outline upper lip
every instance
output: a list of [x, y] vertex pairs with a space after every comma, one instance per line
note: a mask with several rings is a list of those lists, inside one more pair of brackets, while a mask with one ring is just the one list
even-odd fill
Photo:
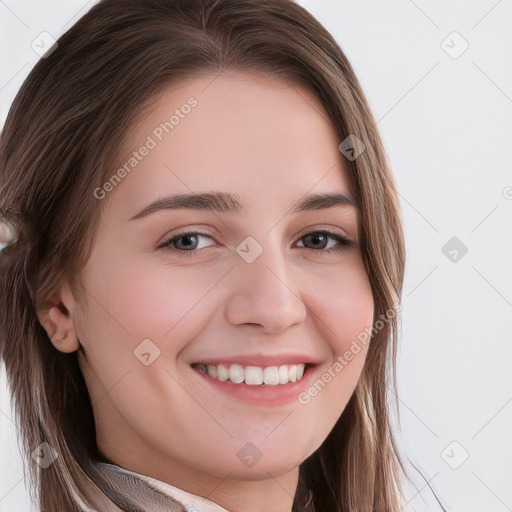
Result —
[[310, 355], [294, 353], [290, 353], [288, 354], [269, 355], [257, 354], [246, 354], [242, 355], [225, 357], [209, 358], [198, 361], [192, 364], [212, 365], [227, 364], [233, 364], [238, 363], [244, 365], [261, 366], [261, 367], [285, 365], [286, 364], [297, 364], [304, 363], [312, 365], [317, 364], [320, 362]]

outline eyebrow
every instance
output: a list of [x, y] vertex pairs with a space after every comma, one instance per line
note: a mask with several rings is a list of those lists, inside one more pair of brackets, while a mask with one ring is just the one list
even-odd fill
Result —
[[[158, 200], [150, 204], [128, 220], [133, 220], [145, 217], [155, 212], [164, 210], [183, 209], [207, 210], [229, 214], [236, 214], [245, 213], [246, 211], [237, 194], [233, 194], [221, 192], [210, 192], [206, 193], [176, 194]], [[320, 194], [307, 195], [301, 198], [294, 204], [291, 210], [292, 213], [299, 213], [304, 211], [325, 209], [345, 205], [356, 206], [355, 200], [348, 194], [336, 193], [324, 193]]]

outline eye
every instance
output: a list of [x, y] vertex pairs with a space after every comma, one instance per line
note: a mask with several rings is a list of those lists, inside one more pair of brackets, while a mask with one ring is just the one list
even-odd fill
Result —
[[212, 239], [212, 237], [204, 233], [194, 231], [192, 232], [183, 232], [177, 234], [168, 240], [159, 245], [156, 249], [164, 248], [168, 249], [179, 254], [188, 256], [197, 249], [201, 249], [205, 247], [199, 245], [198, 240], [200, 237]]
[[[298, 248], [311, 249], [323, 253], [342, 252], [353, 245], [350, 239], [342, 235], [326, 230], [319, 230], [308, 233], [300, 238], [298, 243], [302, 242], [303, 246]], [[196, 231], [182, 232], [175, 235], [171, 238], [157, 246], [157, 249], [164, 249], [169, 250], [181, 256], [190, 256], [195, 252], [209, 246], [204, 244], [199, 243], [200, 238], [214, 240], [210, 235]], [[313, 247], [304, 247], [305, 242]]]
[[[307, 234], [301, 237], [299, 241], [309, 240], [312, 245], [317, 247], [313, 247], [313, 249], [319, 249], [319, 251], [323, 253], [342, 252], [352, 246], [352, 242], [346, 237], [330, 231], [328, 230], [319, 230]], [[325, 248], [329, 245], [329, 239], [334, 242], [329, 248]]]

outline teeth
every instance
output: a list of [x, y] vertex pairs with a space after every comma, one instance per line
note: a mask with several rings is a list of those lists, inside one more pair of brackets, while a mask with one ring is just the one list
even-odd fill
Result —
[[237, 364], [232, 364], [230, 367], [228, 372], [229, 380], [235, 383], [242, 383], [244, 380], [244, 370], [242, 366]]
[[303, 377], [305, 369], [305, 363], [295, 364], [265, 367], [251, 366], [244, 367], [239, 364], [235, 364], [227, 365], [223, 364], [215, 365], [196, 365], [199, 369], [211, 377], [218, 380], [223, 381], [229, 380], [235, 383], [244, 383], [248, 385], [282, 385], [299, 380]]
[[[221, 380], [227, 380], [227, 370], [223, 367], [224, 372], [226, 373], [222, 373], [222, 368], [220, 372], [217, 371], [217, 367], [212, 365], [208, 365], [207, 368], [207, 374], [213, 378]], [[224, 377], [225, 375], [225, 379], [220, 377]]]
[[[251, 385], [261, 385], [264, 381], [263, 372], [262, 368], [254, 366], [249, 366], [245, 368], [245, 376], [244, 380], [246, 384]], [[269, 384], [266, 381], [265, 384]]]
[[277, 366], [273, 366], [271, 367], [266, 367], [263, 371], [263, 382], [267, 385], [278, 385], [279, 383], [279, 370]]
[[286, 365], [283, 365], [279, 367], [279, 384], [286, 384], [288, 381], [288, 369]]
[[[223, 365], [218, 365], [217, 367], [213, 366], [208, 366], [208, 374], [212, 377], [217, 379], [221, 381], [225, 381], [229, 379], [228, 369]], [[216, 378], [215, 376], [215, 368], [216, 370], [217, 374]]]

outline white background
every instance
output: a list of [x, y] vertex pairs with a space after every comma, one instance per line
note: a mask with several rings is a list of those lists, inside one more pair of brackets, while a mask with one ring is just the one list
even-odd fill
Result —
[[[512, 242], [512, 0], [451, 1], [401, 0], [377, 1], [303, 0], [298, 2], [314, 14], [336, 38], [354, 67], [368, 99], [388, 151], [401, 196], [408, 251], [398, 378], [403, 450], [428, 479], [449, 512], [512, 512], [512, 377], [512, 273], [510, 269]], [[38, 57], [30, 43], [44, 30], [57, 38], [95, 3], [82, 0], [50, 1], [0, 0], [0, 121], [2, 126], [13, 98]], [[24, 485], [3, 368], [0, 385], [0, 512], [28, 512], [30, 504]], [[442, 248], [454, 236], [468, 248], [463, 256], [450, 247], [443, 253]], [[470, 47], [455, 59], [464, 47], [464, 39]], [[456, 469], [466, 454], [470, 456]]]

